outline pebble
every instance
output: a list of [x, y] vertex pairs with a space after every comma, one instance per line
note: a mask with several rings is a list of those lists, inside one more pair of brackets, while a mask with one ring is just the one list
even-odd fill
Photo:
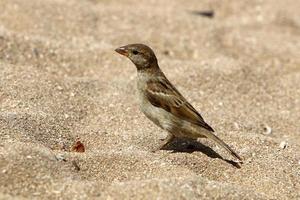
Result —
[[272, 128], [266, 124], [262, 125], [264, 126], [263, 129], [263, 134], [268, 135], [270, 135], [272, 132]]
[[287, 148], [288, 144], [286, 141], [282, 141], [279, 146], [280, 146], [281, 149], [283, 149]]
[[57, 160], [60, 161], [66, 161], [66, 159], [63, 154], [57, 154], [56, 157]]
[[57, 88], [60, 92], [61, 91], [64, 89], [60, 86], [57, 86]]
[[110, 109], [111, 108], [114, 107], [114, 104], [109, 104]]
[[235, 129], [237, 129], [238, 131], [239, 127], [239, 124], [237, 122], [233, 122], [235, 123], [233, 124]]

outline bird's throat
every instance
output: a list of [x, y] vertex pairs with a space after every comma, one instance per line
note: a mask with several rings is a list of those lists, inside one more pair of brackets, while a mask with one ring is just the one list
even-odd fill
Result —
[[160, 69], [157, 63], [157, 62], [153, 63], [152, 63], [147, 66], [140, 66], [136, 65], [137, 71], [140, 72], [152, 73], [157, 74], [155, 73], [160, 72]]

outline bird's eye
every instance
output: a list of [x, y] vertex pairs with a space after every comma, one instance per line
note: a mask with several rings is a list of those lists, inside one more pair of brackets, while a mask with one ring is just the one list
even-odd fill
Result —
[[135, 55], [137, 55], [139, 52], [135, 50], [134, 50], [131, 52]]

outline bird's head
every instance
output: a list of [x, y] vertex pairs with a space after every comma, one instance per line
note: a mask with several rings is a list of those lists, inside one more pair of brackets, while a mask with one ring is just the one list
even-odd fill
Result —
[[130, 45], [123, 46], [116, 49], [115, 50], [116, 52], [127, 57], [136, 65], [138, 71], [139, 70], [143, 70], [148, 69], [153, 67], [157, 67], [157, 59], [152, 49], [149, 47], [143, 44], [128, 44]]

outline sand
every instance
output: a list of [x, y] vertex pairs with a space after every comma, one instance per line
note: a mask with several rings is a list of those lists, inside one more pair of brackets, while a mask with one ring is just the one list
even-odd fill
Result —
[[[186, 1], [180, 0], [122, 1], [110, 0], [0, 0], [0, 193], [0, 199], [300, 199], [300, 37], [300, 2], [295, 0], [280, 1], [262, 0], [247, 1], [227, 0]], [[130, 61], [114, 52], [115, 47], [136, 42], [149, 44], [155, 51], [162, 69], [170, 80], [203, 116], [206, 121], [216, 130], [216, 134], [223, 139], [244, 158], [244, 163], [240, 165], [232, 161], [232, 157], [214, 143], [202, 138], [198, 142], [183, 140], [174, 141], [165, 151], [151, 152], [167, 134], [151, 123], [139, 110], [135, 90], [136, 69]], [[82, 141], [86, 152], [74, 152], [69, 150], [76, 141]], [[198, 12], [214, 10], [214, 18], [201, 16]]]

